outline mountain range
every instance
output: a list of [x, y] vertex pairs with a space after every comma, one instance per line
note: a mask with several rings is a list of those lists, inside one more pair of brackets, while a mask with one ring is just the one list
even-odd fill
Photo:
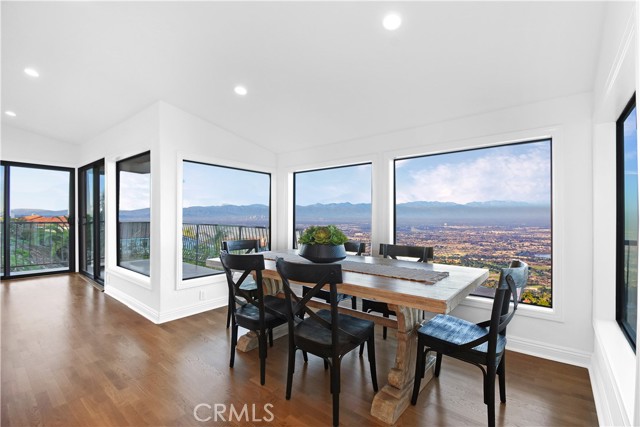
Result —
[[[500, 201], [474, 202], [463, 204], [448, 202], [419, 201], [397, 204], [396, 226], [434, 225], [498, 225], [550, 227], [551, 218], [549, 205], [520, 202]], [[244, 205], [198, 206], [183, 209], [183, 223], [203, 223], [253, 225], [268, 225], [268, 206], [260, 204]], [[318, 204], [296, 207], [296, 223], [306, 224], [339, 223], [370, 223], [371, 204], [331, 203], [329, 204]], [[120, 219], [128, 222], [139, 221], [149, 221], [149, 208], [120, 212]], [[15, 209], [11, 211], [14, 216], [37, 214], [44, 216], [57, 216], [67, 212], [30, 209]]]

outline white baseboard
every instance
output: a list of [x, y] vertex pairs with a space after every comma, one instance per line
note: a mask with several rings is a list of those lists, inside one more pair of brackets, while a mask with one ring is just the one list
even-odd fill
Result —
[[196, 304], [175, 309], [160, 313], [159, 318], [157, 323], [163, 323], [175, 320], [197, 314], [227, 305], [228, 301], [227, 296], [220, 297], [200, 302]]
[[565, 347], [552, 345], [545, 343], [512, 336], [508, 336], [507, 341], [507, 349], [517, 352], [572, 365], [588, 368], [591, 366], [592, 353], [587, 352], [583, 352], [573, 349]]
[[219, 297], [197, 303], [193, 305], [181, 307], [163, 312], [159, 312], [144, 304], [116, 288], [109, 286], [105, 286], [105, 294], [106, 294], [122, 303], [137, 313], [156, 324], [159, 324], [179, 319], [227, 305], [228, 301], [226, 296]]
[[158, 311], [135, 299], [118, 289], [108, 285], [105, 285], [104, 292], [111, 297], [122, 303], [137, 313], [156, 324], [159, 323], [159, 315]]

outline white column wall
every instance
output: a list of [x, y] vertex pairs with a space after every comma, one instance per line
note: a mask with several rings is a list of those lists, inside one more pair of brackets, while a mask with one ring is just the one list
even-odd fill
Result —
[[[279, 189], [286, 192], [293, 171], [311, 167], [339, 165], [365, 161], [373, 161], [373, 210], [376, 224], [371, 234], [374, 248], [381, 242], [389, 242], [393, 234], [392, 199], [393, 195], [391, 163], [394, 157], [435, 153], [539, 138], [551, 135], [553, 139], [553, 188], [554, 310], [522, 307], [509, 328], [510, 349], [583, 366], [589, 366], [593, 342], [593, 332], [591, 327], [592, 289], [591, 267], [592, 261], [592, 173], [591, 132], [592, 94], [579, 94], [573, 96], [502, 110], [437, 124], [286, 154], [279, 155]], [[469, 298], [453, 313], [471, 320], [486, 320], [490, 307], [487, 301], [476, 298]], [[288, 192], [285, 197], [279, 197], [279, 212], [286, 212], [293, 196]], [[292, 230], [290, 214], [285, 225], [281, 217], [279, 226]], [[314, 165], [308, 164], [308, 159], [315, 159]], [[288, 242], [279, 241], [283, 247]]]
[[[182, 281], [181, 247], [182, 243], [182, 161], [187, 160], [272, 173], [272, 237], [277, 235], [275, 204], [276, 199], [275, 182], [276, 160], [275, 154], [261, 147], [195, 116], [164, 102], [160, 102], [160, 162], [162, 194], [161, 199], [162, 218], [160, 228], [162, 253], [160, 257], [162, 265], [162, 273], [157, 282], [162, 289], [160, 321], [167, 321], [228, 304], [226, 279], [221, 275]], [[216, 187], [224, 183], [211, 182], [211, 191], [215, 192]]]
[[614, 2], [607, 5], [601, 49], [596, 70], [596, 78], [594, 83], [593, 192], [593, 278], [594, 282], [593, 313], [594, 345], [590, 374], [600, 423], [604, 425], [639, 425], [640, 420], [634, 418], [634, 408], [638, 408], [638, 385], [637, 358], [615, 320], [616, 297], [616, 278], [615, 273], [616, 245], [616, 121], [637, 87], [637, 63], [638, 59], [637, 36], [637, 19], [634, 2]]
[[[105, 208], [106, 212], [105, 231], [105, 293], [117, 299], [152, 321], [157, 321], [160, 305], [160, 287], [151, 280], [161, 274], [159, 259], [162, 250], [157, 237], [159, 233], [158, 223], [161, 215], [159, 197], [162, 193], [158, 177], [161, 173], [158, 167], [159, 151], [159, 104], [154, 104], [130, 118], [106, 131], [80, 146], [77, 168], [103, 158], [105, 159]], [[117, 266], [116, 177], [116, 162], [151, 150], [151, 215], [150, 278]]]

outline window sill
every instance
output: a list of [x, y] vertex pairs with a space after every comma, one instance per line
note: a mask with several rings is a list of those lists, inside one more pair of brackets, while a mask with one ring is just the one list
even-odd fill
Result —
[[[562, 323], [564, 320], [563, 316], [557, 308], [550, 308], [527, 305], [522, 303], [518, 305], [517, 315], [558, 322]], [[468, 296], [465, 300], [460, 303], [460, 306], [463, 306], [490, 310], [493, 303], [493, 299], [472, 296]]]
[[115, 276], [121, 279], [123, 279], [134, 284], [150, 290], [152, 289], [151, 278], [142, 274], [121, 267], [115, 266], [117, 267], [110, 268], [107, 272], [107, 278], [106, 283], [111, 286], [111, 278], [108, 276]]

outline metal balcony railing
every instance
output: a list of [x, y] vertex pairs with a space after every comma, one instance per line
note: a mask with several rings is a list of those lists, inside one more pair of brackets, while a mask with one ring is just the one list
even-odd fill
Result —
[[[223, 241], [228, 240], [254, 239], [259, 240], [261, 248], [269, 248], [269, 227], [216, 224], [200, 224], [184, 223], [182, 229], [182, 259], [184, 263], [200, 266], [205, 266], [206, 258], [218, 257]], [[149, 259], [150, 222], [120, 222], [120, 260], [126, 261]]]
[[[25, 222], [9, 220], [9, 252], [10, 272], [24, 272], [40, 270], [57, 270], [69, 267], [69, 222]], [[4, 225], [0, 220], [0, 228]]]

